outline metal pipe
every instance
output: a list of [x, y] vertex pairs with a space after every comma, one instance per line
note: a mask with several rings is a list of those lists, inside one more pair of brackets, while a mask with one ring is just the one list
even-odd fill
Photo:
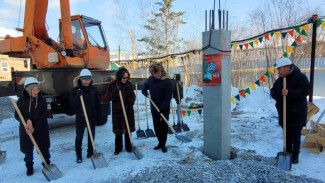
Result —
[[226, 13], [226, 30], [228, 30], [228, 10]]
[[225, 29], [225, 10], [223, 10], [223, 29]]
[[205, 10], [205, 33], [207, 30], [207, 10]]
[[211, 10], [209, 10], [209, 31], [211, 31]]
[[[317, 29], [316, 25], [316, 21], [313, 22], [312, 39], [312, 43], [311, 54], [311, 58], [310, 75], [310, 82], [311, 88], [309, 96], [309, 102], [313, 102], [313, 94], [314, 80], [314, 76], [315, 62], [315, 58], [316, 42], [316, 33], [317, 35], [316, 27]], [[313, 15], [313, 20], [315, 16], [317, 19], [317, 15]]]
[[[221, 10], [219, 8], [218, 13], [219, 27], [220, 30], [221, 28]], [[220, 3], [219, 1], [219, 5], [220, 7]]]

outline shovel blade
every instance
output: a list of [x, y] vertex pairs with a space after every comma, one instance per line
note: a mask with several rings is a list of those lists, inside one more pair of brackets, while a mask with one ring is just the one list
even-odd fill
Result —
[[107, 167], [108, 165], [107, 161], [105, 159], [103, 154], [101, 153], [95, 153], [91, 156], [91, 160], [94, 167], [94, 169], [98, 169], [100, 168]]
[[56, 180], [62, 177], [62, 172], [57, 168], [55, 164], [49, 164], [45, 166], [42, 170], [43, 175], [45, 176], [48, 181]]
[[188, 128], [187, 124], [183, 123], [181, 126], [181, 127], [183, 130], [184, 131], [190, 131], [189, 126]]
[[143, 158], [144, 156], [141, 152], [137, 147], [133, 146], [132, 149], [133, 152], [137, 158], [138, 160], [139, 158], [139, 160]]
[[178, 133], [181, 132], [181, 127], [180, 126], [182, 125], [178, 124], [177, 125], [173, 125], [174, 130]]
[[0, 165], [4, 163], [6, 159], [6, 151], [0, 151]]
[[145, 132], [147, 137], [156, 137], [155, 134], [152, 129], [146, 129]]
[[144, 131], [139, 129], [136, 131], [137, 138], [146, 138], [146, 135]]
[[288, 171], [291, 170], [292, 162], [292, 155], [290, 153], [284, 152], [279, 152], [277, 155], [277, 159], [276, 164], [279, 169]]
[[188, 142], [192, 142], [192, 139], [189, 138], [184, 136], [175, 134], [177, 139], [183, 142], [188, 143]]

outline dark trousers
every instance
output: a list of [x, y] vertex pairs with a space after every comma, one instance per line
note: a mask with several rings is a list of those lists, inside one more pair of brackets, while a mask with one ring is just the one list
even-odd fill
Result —
[[[155, 129], [156, 136], [158, 140], [160, 146], [163, 147], [166, 145], [168, 130], [168, 126], [166, 122], [164, 120], [159, 113], [158, 114], [154, 114], [152, 115], [153, 119], [154, 131]], [[167, 120], [169, 120], [169, 111], [162, 113]]]
[[[82, 141], [84, 133], [84, 131], [86, 127], [76, 127], [76, 131], [75, 148], [77, 158], [82, 158], [82, 151], [81, 153], [82, 147]], [[88, 147], [87, 152], [89, 153], [93, 153], [93, 149], [89, 133], [88, 134]], [[91, 126], [91, 130], [93, 137], [94, 140], [95, 138], [95, 126]], [[87, 131], [88, 133], [88, 128]]]
[[[51, 157], [48, 149], [47, 150], [43, 150], [43, 152], [41, 149], [41, 152], [44, 157], [45, 161], [48, 162], [49, 162], [50, 158]], [[28, 165], [28, 163], [32, 163], [33, 161], [33, 153], [29, 154], [25, 154], [24, 162], [25, 161]]]
[[[123, 134], [116, 134], [115, 137], [115, 152], [121, 152], [123, 147]], [[128, 132], [125, 132], [124, 137], [125, 148], [129, 153], [132, 149], [130, 139], [128, 135]]]
[[301, 133], [302, 127], [287, 127], [286, 142], [286, 148], [287, 152], [292, 153], [294, 155], [299, 155], [300, 151]]

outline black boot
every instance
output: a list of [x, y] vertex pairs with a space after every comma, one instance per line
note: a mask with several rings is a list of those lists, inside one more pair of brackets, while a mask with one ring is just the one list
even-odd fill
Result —
[[29, 176], [33, 175], [33, 162], [29, 162], [31, 163], [27, 163], [25, 164], [27, 169], [26, 175]]
[[295, 153], [293, 153], [292, 158], [292, 163], [294, 164], [298, 164], [299, 162], [299, 154]]

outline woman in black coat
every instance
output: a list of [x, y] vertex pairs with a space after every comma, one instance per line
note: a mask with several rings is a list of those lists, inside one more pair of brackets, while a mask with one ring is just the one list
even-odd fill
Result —
[[117, 71], [116, 80], [110, 83], [109, 87], [106, 93], [108, 100], [112, 101], [112, 113], [113, 131], [115, 135], [115, 150], [114, 154], [117, 155], [121, 152], [123, 147], [122, 136], [124, 134], [124, 138], [126, 151], [131, 152], [132, 149], [127, 130], [126, 123], [121, 103], [119, 93], [120, 89], [122, 94], [127, 115], [129, 127], [130, 127], [130, 132], [135, 132], [135, 126], [134, 111], [133, 106], [135, 101], [135, 97], [134, 90], [132, 84], [129, 80], [130, 78], [130, 74], [126, 68], [122, 67]]
[[44, 157], [47, 163], [50, 164], [50, 155], [49, 151], [50, 145], [49, 131], [48, 127], [46, 102], [43, 98], [40, 91], [39, 86], [39, 82], [34, 78], [30, 77], [25, 80], [24, 89], [22, 95], [17, 101], [17, 105], [21, 112], [24, 119], [27, 124], [25, 128], [20, 119], [17, 112], [15, 112], [15, 117], [20, 123], [19, 129], [20, 145], [20, 149], [25, 155], [24, 159], [27, 170], [26, 174], [29, 176], [33, 174], [33, 148], [34, 146], [30, 138], [27, 133], [28, 132], [32, 134]]
[[[81, 102], [80, 97], [82, 94], [87, 113], [93, 138], [95, 139], [95, 126], [99, 118], [100, 112], [99, 114], [100, 108], [100, 99], [96, 88], [92, 84], [92, 77], [91, 72], [87, 69], [83, 69], [80, 73], [80, 75], [75, 78], [73, 82], [74, 87], [70, 94], [70, 104], [76, 113], [76, 117], [75, 121], [76, 131], [75, 148], [77, 159], [77, 163], [82, 163], [82, 142], [84, 131], [87, 126], [85, 116], [83, 111]], [[90, 158], [93, 154], [93, 148], [90, 137], [88, 132], [88, 141], [87, 158]]]
[[[142, 92], [147, 98], [148, 94], [147, 90], [149, 90], [152, 101], [157, 105], [161, 113], [165, 116], [167, 120], [169, 119], [170, 107], [170, 101], [172, 97], [172, 88], [171, 81], [168, 77], [167, 73], [164, 70], [163, 66], [159, 64], [155, 64], [150, 66], [149, 70], [152, 75], [148, 79], [143, 86]], [[165, 153], [167, 152], [166, 144], [168, 131], [168, 126], [154, 106], [151, 103], [151, 111], [153, 119], [154, 129], [158, 139], [159, 144], [154, 148], [155, 150], [160, 149]]]

